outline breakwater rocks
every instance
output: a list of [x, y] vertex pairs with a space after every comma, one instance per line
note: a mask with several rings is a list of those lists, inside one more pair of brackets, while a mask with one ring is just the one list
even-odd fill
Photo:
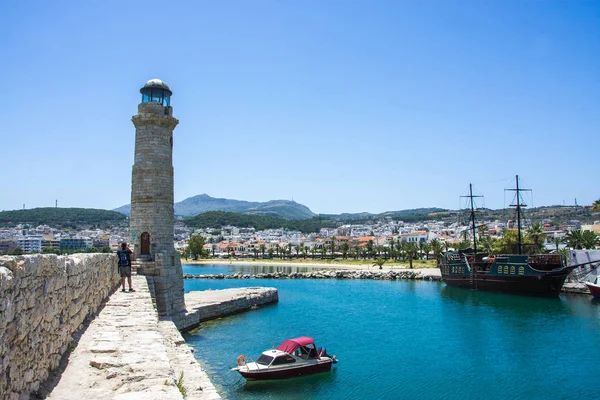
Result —
[[185, 274], [183, 279], [362, 279], [385, 280], [420, 280], [437, 281], [441, 280], [440, 274], [431, 274], [423, 273], [418, 270], [389, 270], [381, 271], [377, 270], [373, 271], [357, 270], [318, 270], [320, 271], [302, 272], [293, 272], [287, 273], [283, 272], [248, 274], [237, 273], [231, 274], [211, 274], [197, 275]]

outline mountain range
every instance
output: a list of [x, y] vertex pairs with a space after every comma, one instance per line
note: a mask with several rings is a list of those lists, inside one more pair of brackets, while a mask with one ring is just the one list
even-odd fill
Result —
[[[265, 202], [253, 202], [220, 198], [214, 198], [206, 194], [200, 194], [174, 204], [175, 215], [184, 218], [192, 217], [210, 211], [222, 211], [250, 215], [278, 217], [290, 220], [298, 220], [309, 219], [317, 216], [327, 219], [342, 221], [364, 221], [389, 217], [407, 222], [422, 221], [428, 219], [436, 219], [446, 221], [456, 221], [460, 210], [447, 210], [439, 208], [421, 208], [406, 210], [392, 211], [376, 214], [366, 212], [358, 213], [326, 214], [315, 214], [306, 206], [293, 201], [283, 200], [273, 200]], [[526, 218], [537, 220], [552, 219], [556, 222], [564, 223], [569, 220], [573, 219], [581, 220], [582, 223], [589, 223], [594, 220], [589, 207], [546, 206], [528, 209]], [[515, 209], [503, 209], [497, 210], [479, 209], [478, 219], [487, 219], [504, 221], [515, 218]], [[114, 210], [112, 210], [128, 216], [130, 212], [130, 205], [125, 205]]]
[[[180, 202], [174, 203], [174, 212], [176, 216], [187, 217], [191, 217], [209, 211], [222, 211], [265, 216], [272, 216], [287, 219], [307, 219], [316, 216], [308, 207], [293, 201], [285, 200], [273, 200], [265, 202], [253, 202], [220, 198], [214, 198], [206, 194], [200, 194], [186, 199]], [[130, 215], [130, 204], [113, 209], [125, 215]]]

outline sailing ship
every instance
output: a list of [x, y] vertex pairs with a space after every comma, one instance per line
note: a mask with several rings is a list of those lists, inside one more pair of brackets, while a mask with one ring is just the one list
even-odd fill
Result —
[[516, 202], [510, 206], [516, 207], [518, 237], [517, 242], [518, 254], [494, 255], [477, 251], [474, 198], [482, 196], [474, 196], [472, 185], [469, 186], [469, 196], [464, 196], [470, 198], [470, 218], [473, 241], [473, 248], [449, 251], [441, 255], [440, 266], [442, 278], [448, 286], [479, 290], [545, 297], [558, 297], [567, 276], [572, 270], [580, 265], [567, 266], [562, 256], [558, 254], [539, 254], [531, 255], [523, 254], [523, 245], [521, 229], [521, 211], [526, 205], [522, 203], [520, 193], [531, 189], [523, 189], [519, 187], [519, 178], [517, 174], [516, 179], [516, 189], [506, 189], [516, 192]]

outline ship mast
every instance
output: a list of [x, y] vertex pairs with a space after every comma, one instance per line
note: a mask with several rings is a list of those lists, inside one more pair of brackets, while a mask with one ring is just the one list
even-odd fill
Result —
[[482, 196], [477, 196], [473, 195], [472, 186], [470, 183], [469, 188], [469, 195], [467, 196], [460, 196], [462, 197], [469, 198], [470, 200], [470, 210], [471, 208], [470, 214], [472, 229], [474, 248], [474, 254], [477, 254], [476, 235], [475, 217], [475, 213], [474, 198], [480, 197], [484, 197]]
[[518, 244], [518, 254], [521, 255], [522, 253], [522, 243], [521, 220], [521, 207], [527, 207], [527, 205], [523, 203], [519, 192], [527, 191], [531, 191], [531, 189], [524, 189], [519, 187], [519, 178], [516, 174], [516, 189], [504, 189], [510, 191], [515, 191], [516, 193], [515, 198], [516, 200], [515, 204], [509, 205], [512, 207], [516, 207], [517, 213]]

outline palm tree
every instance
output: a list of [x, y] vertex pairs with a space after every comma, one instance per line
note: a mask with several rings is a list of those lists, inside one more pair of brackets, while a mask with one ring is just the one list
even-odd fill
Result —
[[594, 211], [600, 211], [600, 199], [599, 199], [595, 201], [594, 201], [591, 208], [593, 212]]
[[558, 236], [554, 236], [552, 239], [552, 243], [556, 246], [556, 252], [560, 251], [559, 250], [559, 246], [562, 242], [563, 244], [563, 238], [562, 238]]
[[301, 246], [300, 245], [296, 245], [295, 247], [294, 245], [294, 249], [296, 253], [296, 258], [299, 258], [299, 254], [301, 249]]
[[365, 260], [370, 257], [370, 253], [369, 252], [366, 248], [362, 248], [361, 251], [363, 259], [364, 260]]
[[566, 241], [569, 247], [573, 249], [582, 249], [583, 247], [583, 235], [581, 230], [576, 230], [569, 232], [566, 236]]
[[379, 245], [377, 247], [376, 245], [377, 256], [380, 257], [381, 257], [381, 252], [386, 250], [385, 249], [383, 246]]
[[489, 254], [494, 252], [493, 251], [494, 245], [496, 240], [489, 236], [484, 236], [479, 239], [479, 248], [484, 252]]
[[436, 238], [431, 241], [430, 245], [432, 250], [434, 254], [434, 258], [436, 259], [437, 265], [439, 265], [439, 257], [443, 250], [443, 246], [441, 242]]
[[423, 241], [419, 241], [418, 243], [418, 247], [419, 251], [421, 254], [424, 253], [424, 248], [425, 242]]
[[369, 255], [373, 255], [374, 253], [374, 244], [373, 240], [369, 240], [367, 244], [367, 252]]
[[336, 258], [335, 257], [335, 254], [334, 254], [336, 246], [336, 238], [334, 235], [331, 239], [331, 251], [332, 259]]
[[389, 241], [390, 253], [391, 257], [393, 257], [394, 253], [394, 248], [395, 242], [393, 236]]
[[444, 248], [446, 252], [449, 251], [450, 245], [449, 241], [447, 240], [445, 240], [443, 244], [444, 246]]
[[419, 250], [417, 245], [413, 242], [409, 242], [405, 247], [405, 250], [407, 254], [409, 261], [410, 267], [412, 270], [413, 266], [413, 258], [417, 255], [418, 251]]
[[350, 247], [347, 241], [344, 241], [341, 246], [342, 254], [343, 258], [346, 259], [348, 254], [349, 248]]
[[293, 245], [292, 244], [290, 241], [287, 245], [288, 248], [287, 251], [289, 258], [291, 258], [291, 254]]
[[456, 248], [461, 249], [466, 249], [472, 246], [472, 242], [469, 240], [463, 240], [456, 244]]
[[385, 264], [386, 260], [381, 258], [379, 258], [374, 261], [373, 266], [379, 266], [379, 269], [382, 269], [382, 266]]
[[280, 251], [280, 246], [278, 242], [275, 246], [275, 249], [277, 257], [279, 257]]
[[587, 230], [582, 233], [582, 247], [589, 250], [590, 249], [595, 249], [595, 248], [599, 243], [600, 245], [600, 238], [596, 233], [592, 231]]
[[255, 259], [257, 259], [259, 251], [255, 246], [253, 249], [254, 250], [252, 250], [255, 256]]
[[531, 226], [527, 230], [527, 236], [533, 241], [533, 245], [534, 249], [533, 249], [532, 253], [538, 253], [542, 251], [545, 237], [543, 227], [541, 223], [537, 222]]
[[361, 249], [358, 245], [357, 243], [355, 246], [354, 244], [354, 252], [356, 259], [360, 257], [361, 255]]
[[263, 243], [262, 242], [259, 246], [260, 252], [261, 250], [262, 258], [264, 258], [265, 254], [266, 245]]
[[423, 246], [423, 250], [425, 254], [427, 260], [429, 260], [429, 253], [431, 250], [431, 245], [429, 243], [425, 243]]

